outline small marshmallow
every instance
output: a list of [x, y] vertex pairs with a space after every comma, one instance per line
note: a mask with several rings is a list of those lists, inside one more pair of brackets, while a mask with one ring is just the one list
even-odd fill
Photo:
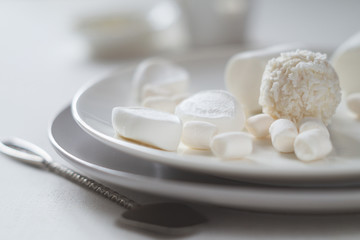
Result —
[[251, 153], [253, 149], [253, 144], [251, 135], [247, 133], [241, 132], [225, 132], [227, 133], [222, 133], [215, 136], [212, 140], [210, 146], [213, 153], [217, 156], [224, 159], [235, 159], [242, 158]]
[[298, 134], [298, 130], [293, 122], [287, 119], [278, 119], [273, 122], [270, 127], [269, 130], [271, 136], [272, 144], [276, 150], [280, 152], [289, 153], [294, 151], [294, 143], [295, 139]]
[[329, 154], [332, 150], [332, 145], [330, 139], [324, 134], [322, 130], [318, 129], [313, 129], [302, 132], [298, 135], [295, 140], [294, 144], [294, 148], [297, 158], [303, 161], [310, 161], [322, 158]]
[[195, 121], [189, 121], [184, 124], [183, 128], [182, 137], [182, 142], [186, 145], [192, 148], [197, 149], [209, 149], [211, 140], [217, 131], [217, 127], [213, 124], [207, 122]]
[[346, 102], [349, 109], [359, 117], [360, 117], [360, 93], [355, 93], [351, 94], [347, 97]]
[[319, 130], [329, 138], [330, 136], [329, 132], [327, 128], [323, 122], [320, 119], [311, 117], [306, 117], [301, 120], [299, 126], [299, 133], [300, 133], [314, 129], [318, 129]]
[[209, 90], [200, 92], [182, 101], [175, 109], [175, 113], [182, 121], [184, 123], [188, 121], [203, 121], [211, 123], [218, 127], [219, 132], [236, 131], [240, 131], [243, 129], [245, 120], [244, 114], [241, 106], [233, 96], [229, 92], [222, 90]]
[[269, 134], [269, 129], [274, 120], [270, 115], [266, 114], [257, 114], [259, 115], [255, 115], [248, 118], [246, 122], [246, 129], [253, 135], [258, 138], [263, 138], [268, 136]]
[[171, 95], [183, 93], [187, 91], [189, 80], [189, 75], [187, 71], [183, 68], [167, 60], [159, 58], [150, 58], [140, 63], [135, 72], [133, 79], [133, 83], [134, 95], [138, 101], [142, 101], [145, 97], [157, 95], [163, 96], [166, 95], [166, 96]]
[[168, 97], [159, 96], [155, 96], [153, 97], [149, 97], [144, 100], [142, 104], [142, 106], [149, 108], [150, 108], [161, 111], [172, 113], [174, 113], [174, 112], [176, 105], [175, 101]]
[[180, 119], [176, 116], [172, 114], [154, 110], [153, 109], [136, 107], [117, 107], [112, 109], [112, 123], [115, 130], [120, 136], [169, 151], [176, 151], [180, 141], [182, 129], [182, 125]]

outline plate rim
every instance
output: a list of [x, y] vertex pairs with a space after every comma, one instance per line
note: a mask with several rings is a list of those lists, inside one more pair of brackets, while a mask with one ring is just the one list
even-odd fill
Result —
[[[180, 155], [164, 151], [150, 148], [133, 143], [119, 140], [94, 129], [83, 120], [78, 110], [77, 106], [82, 96], [90, 89], [110, 79], [115, 76], [127, 71], [134, 70], [136, 66], [134, 63], [119, 70], [109, 73], [103, 77], [95, 79], [85, 84], [77, 91], [72, 100], [71, 105], [71, 109], [73, 117], [79, 126], [90, 135], [100, 141], [120, 151], [124, 151], [132, 155], [158, 163], [193, 171], [199, 171], [218, 176], [229, 178], [240, 175], [242, 179], [278, 182], [284, 181], [309, 183], [307, 182], [325, 182], [350, 181], [355, 179], [359, 179], [359, 169], [354, 169], [353, 167], [341, 166], [341, 168], [308, 168], [304, 169], [286, 168], [277, 169], [275, 168], [259, 168], [255, 165], [253, 166], [249, 165], [237, 167], [233, 165], [222, 165], [221, 169], [218, 168], [219, 165], [205, 164], [199, 164], [199, 160], [191, 162], [184, 157]], [[191, 59], [191, 52], [183, 59], [187, 60]], [[192, 157], [202, 159], [207, 157], [201, 156]], [[195, 59], [199, 58], [199, 54], [195, 55]], [[171, 156], [174, 161], [168, 161]], [[205, 57], [210, 55], [205, 53]]]
[[[339, 200], [345, 196], [339, 192], [351, 194], [358, 196], [360, 195], [360, 187], [352, 187], [348, 188], [336, 187], [330, 188], [326, 187], [316, 188], [299, 188], [257, 185], [251, 186], [217, 186], [211, 183], [200, 183], [186, 182], [178, 180], [164, 179], [160, 179], [122, 171], [100, 166], [96, 164], [88, 162], [74, 155], [60, 145], [54, 136], [53, 132], [55, 121], [60, 115], [66, 111], [71, 111], [70, 105], [58, 112], [58, 113], [49, 126], [48, 131], [48, 137], [52, 146], [62, 156], [64, 160], [77, 168], [79, 168], [86, 173], [88, 175], [90, 170], [101, 174], [110, 175], [112, 180], [103, 180], [122, 187], [148, 193], [196, 202], [206, 204], [212, 204], [220, 206], [231, 207], [242, 209], [248, 209], [269, 212], [295, 212], [302, 213], [306, 212], [315, 213], [324, 213], [333, 212], [333, 213], [354, 211], [354, 209], [360, 210], [360, 204], [356, 205], [337, 205]], [[292, 203], [289, 205], [283, 204], [284, 198], [291, 200], [297, 200], [305, 195], [312, 195], [307, 201], [313, 201], [310, 199], [315, 199], [315, 205], [304, 204], [300, 206]], [[205, 199], [204, 192], [207, 192], [207, 195], [216, 193], [220, 196], [224, 191], [228, 196], [237, 196], [237, 198], [222, 202], [217, 199]], [[200, 192], [203, 196], [201, 197], [194, 195], [187, 195], [175, 189], [196, 190], [196, 194]], [[331, 200], [331, 206], [320, 205], [324, 199], [328, 199], [329, 195], [338, 198], [338, 200]], [[167, 192], [160, 189], [166, 185], [174, 192]], [[125, 185], [130, 182], [134, 182], [135, 184], [142, 183], [142, 187], [131, 185]], [[144, 186], [149, 186], [149, 183], [158, 185], [158, 187], [149, 188]], [[260, 198], [261, 196], [270, 198], [270, 202], [264, 198]], [[119, 181], [113, 181], [114, 177]], [[360, 201], [353, 201], [352, 202], [357, 203]], [[297, 209], [294, 209], [294, 205], [296, 205]], [[250, 199], [256, 199], [251, 202]], [[126, 182], [121, 181], [126, 180]]]

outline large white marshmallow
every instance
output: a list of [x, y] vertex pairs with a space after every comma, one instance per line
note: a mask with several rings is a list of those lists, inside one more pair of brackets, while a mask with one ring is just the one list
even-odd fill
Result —
[[248, 155], [252, 152], [253, 148], [253, 143], [251, 135], [247, 133], [241, 132], [225, 132], [227, 133], [222, 133], [215, 136], [212, 140], [210, 146], [213, 153], [217, 156], [224, 159], [235, 159], [242, 158]]
[[176, 102], [169, 97], [158, 96], [154, 96], [152, 97], [148, 97], [142, 102], [142, 106], [149, 108], [150, 108], [161, 111], [172, 113], [174, 113], [175, 108], [176, 106]]
[[339, 77], [341, 87], [343, 91], [347, 94], [355, 93], [356, 92], [360, 92], [360, 83], [359, 79], [360, 73], [360, 32], [353, 36], [338, 47], [334, 53], [332, 57], [331, 62], [335, 69]]
[[278, 45], [262, 49], [238, 53], [230, 59], [227, 64], [225, 74], [225, 83], [227, 90], [233, 94], [237, 98], [240, 103], [242, 103], [247, 114], [253, 114], [261, 112], [261, 107], [258, 102], [262, 77], [267, 62], [272, 58], [278, 56], [281, 52], [293, 50], [300, 46], [297, 44], [286, 44], [282, 45]]
[[258, 138], [263, 138], [268, 136], [269, 134], [269, 129], [274, 120], [270, 115], [266, 114], [260, 114], [249, 117], [246, 121], [246, 129], [253, 135]]
[[154, 110], [153, 109], [137, 107], [115, 107], [112, 111], [112, 123], [116, 133], [123, 137], [143, 143], [168, 151], [176, 151], [181, 138], [182, 126], [180, 119], [176, 116], [172, 114]]
[[299, 133], [300, 133], [314, 129], [318, 129], [319, 130], [329, 138], [330, 136], [329, 132], [327, 128], [323, 122], [320, 119], [311, 117], [306, 117], [301, 120], [299, 124]]
[[236, 98], [226, 91], [222, 90], [206, 90], [198, 93], [182, 101], [175, 109], [175, 113], [182, 121], [184, 123], [188, 121], [202, 121], [211, 123], [217, 126], [219, 132], [236, 131], [240, 131], [244, 128], [245, 118], [241, 105], [237, 102]]
[[269, 130], [272, 142], [273, 147], [278, 151], [280, 152], [289, 153], [294, 151], [294, 141], [298, 134], [298, 131], [296, 125], [291, 121], [287, 119], [278, 119], [273, 122], [270, 127]]
[[143, 101], [145, 97], [161, 95], [162, 96], [166, 96], [183, 93], [187, 91], [188, 86], [189, 82], [189, 75], [187, 71], [183, 68], [165, 59], [159, 58], [150, 58], [141, 62], [138, 66], [135, 72], [133, 79], [133, 85], [134, 95], [137, 101]]
[[359, 117], [360, 117], [360, 92], [356, 93], [354, 93], [349, 95], [346, 100], [347, 105], [349, 109]]
[[322, 130], [316, 129], [312, 129], [303, 132], [298, 135], [295, 140], [294, 144], [294, 148], [297, 158], [303, 161], [310, 161], [322, 158], [329, 154], [332, 150], [332, 145], [330, 139], [324, 134]]
[[211, 140], [217, 131], [217, 127], [213, 124], [207, 122], [195, 121], [187, 121], [183, 126], [182, 138], [182, 142], [186, 145], [191, 148], [198, 149], [209, 149]]

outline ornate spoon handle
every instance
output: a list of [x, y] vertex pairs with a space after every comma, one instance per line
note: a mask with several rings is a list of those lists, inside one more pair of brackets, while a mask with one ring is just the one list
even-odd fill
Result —
[[0, 151], [7, 155], [18, 159], [24, 162], [35, 166], [44, 168], [65, 178], [102, 196], [127, 209], [133, 209], [140, 206], [139, 204], [123, 195], [101, 184], [94, 180], [80, 174], [68, 168], [57, 163], [52, 161], [51, 157], [43, 150], [35, 145], [28, 142], [24, 140], [17, 138], [8, 138], [0, 141]]
[[139, 204], [128, 198], [94, 180], [80, 174], [68, 168], [57, 163], [53, 162], [44, 161], [44, 165], [48, 170], [57, 174], [69, 180], [90, 190], [110, 200], [118, 205], [123, 207], [127, 209], [133, 209], [140, 206]]

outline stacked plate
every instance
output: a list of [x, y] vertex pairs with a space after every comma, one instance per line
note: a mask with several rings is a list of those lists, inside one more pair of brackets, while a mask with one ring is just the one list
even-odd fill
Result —
[[[131, 82], [136, 65], [121, 69], [117, 72], [89, 84], [80, 89], [74, 98], [72, 105], [61, 112], [55, 119], [51, 127], [50, 138], [56, 150], [78, 169], [91, 176], [100, 180], [132, 189], [180, 199], [243, 209], [266, 211], [301, 212], [347, 212], [360, 210], [360, 123], [348, 116], [346, 108], [341, 105], [330, 127], [330, 131], [334, 148], [333, 153], [325, 159], [311, 163], [299, 162], [293, 154], [280, 154], [274, 150], [268, 140], [256, 140], [254, 152], [246, 159], [226, 161], [214, 157], [210, 152], [193, 150], [183, 148], [177, 152], [167, 152], [116, 138], [111, 123], [111, 112], [113, 107], [132, 105]], [[172, 59], [187, 69], [192, 77], [192, 92], [207, 89], [224, 89], [223, 77], [225, 66], [229, 57], [235, 52], [224, 51], [197, 53]]]

